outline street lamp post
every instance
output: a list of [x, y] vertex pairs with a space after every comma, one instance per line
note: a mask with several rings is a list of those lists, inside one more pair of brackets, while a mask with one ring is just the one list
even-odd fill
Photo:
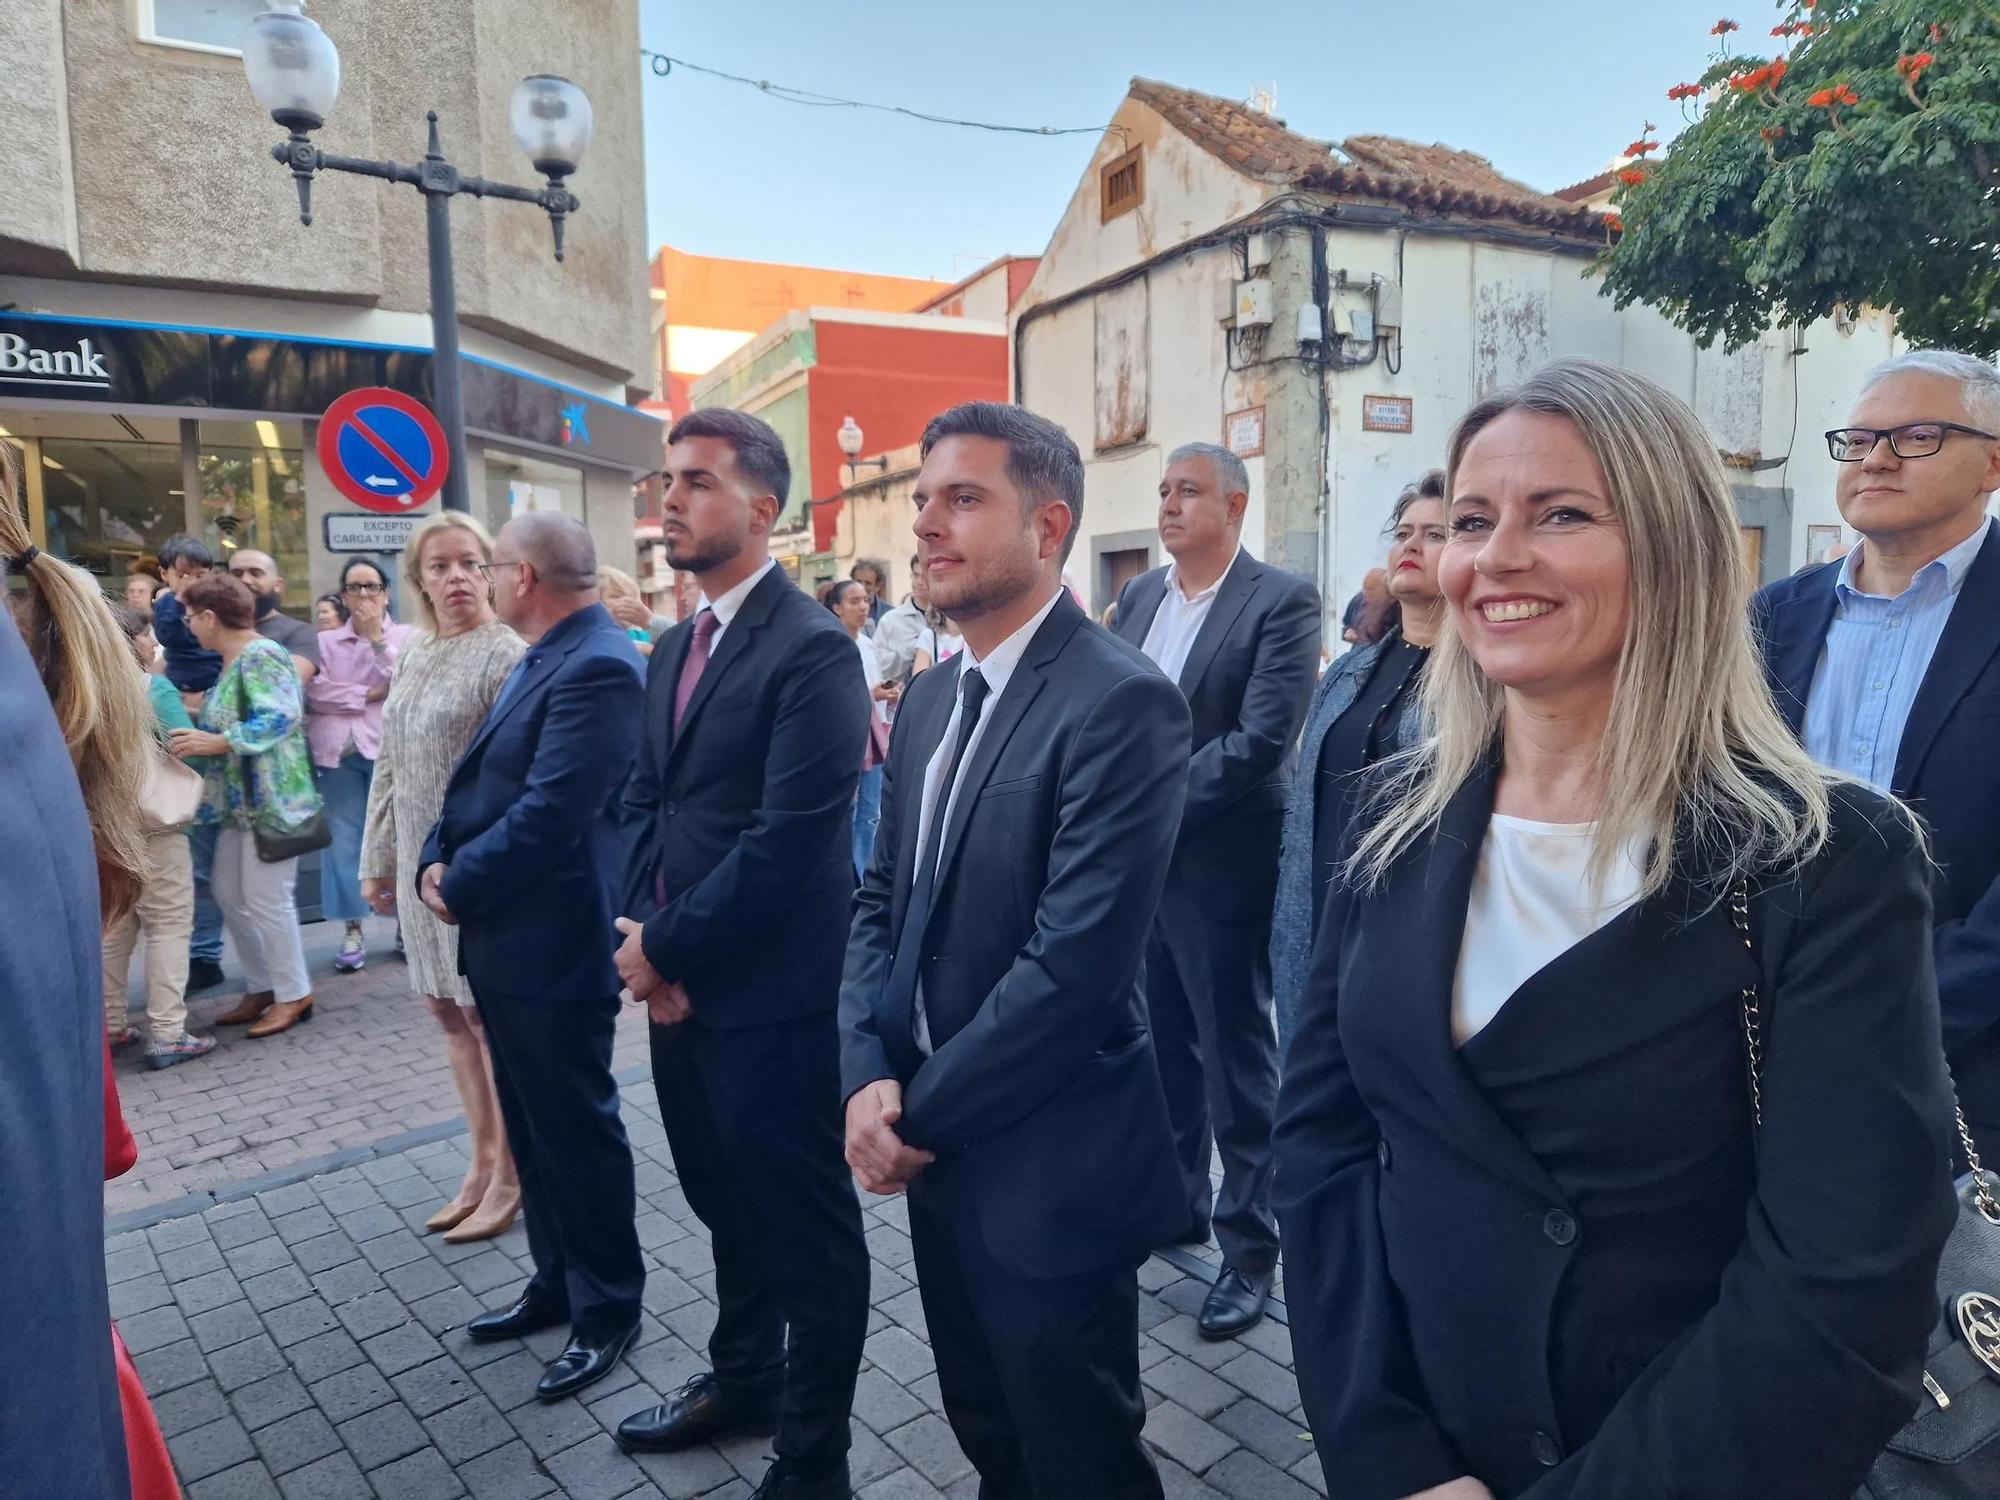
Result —
[[865, 464], [886, 473], [888, 459], [885, 454], [866, 460], [859, 459], [865, 440], [863, 430], [850, 414], [846, 414], [836, 434], [837, 444], [847, 459], [850, 472], [850, 487], [858, 483], [858, 470]]
[[340, 61], [336, 47], [317, 24], [302, 14], [303, 0], [273, 0], [273, 9], [253, 20], [242, 54], [253, 95], [289, 136], [270, 153], [295, 176], [302, 224], [311, 225], [311, 183], [319, 170], [341, 171], [412, 185], [425, 196], [434, 353], [433, 382], [437, 414], [446, 436], [448, 463], [442, 494], [444, 508], [468, 512], [466, 437], [460, 380], [458, 320], [449, 213], [451, 199], [462, 194], [537, 204], [550, 216], [556, 261], [563, 261], [566, 217], [581, 206], [565, 184], [592, 138], [592, 110], [586, 94], [568, 79], [548, 74], [530, 75], [514, 90], [510, 117], [517, 142], [547, 183], [539, 190], [463, 174], [443, 157], [435, 110], [427, 113], [429, 143], [422, 162], [409, 165], [329, 154], [315, 147], [309, 133], [321, 127], [339, 95]]

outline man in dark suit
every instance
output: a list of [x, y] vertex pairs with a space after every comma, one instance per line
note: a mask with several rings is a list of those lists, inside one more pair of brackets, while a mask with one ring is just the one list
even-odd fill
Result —
[[[1191, 708], [1194, 746], [1180, 831], [1147, 952], [1145, 993], [1189, 1206], [1181, 1240], [1203, 1243], [1213, 1222], [1224, 1265], [1198, 1316], [1198, 1331], [1211, 1340], [1239, 1335], [1264, 1315], [1280, 1248], [1271, 1203], [1271, 1136], [1278, 1077], [1269, 952], [1282, 820], [1298, 733], [1316, 680], [1321, 639], [1320, 598], [1309, 582], [1253, 559], [1240, 545], [1249, 478], [1241, 458], [1221, 446], [1197, 442], [1174, 450], [1160, 483], [1159, 531], [1172, 563], [1129, 581], [1117, 602], [1115, 631], [1178, 683]], [[1219, 1196], [1212, 1193], [1209, 1164], [1218, 1145], [1224, 1170]]]
[[869, 1268], [854, 1185], [843, 1161], [836, 1010], [853, 884], [851, 816], [869, 732], [869, 694], [853, 639], [770, 560], [767, 539], [789, 488], [789, 464], [779, 437], [758, 418], [717, 408], [687, 415], [670, 432], [662, 526], [671, 564], [700, 579], [702, 608], [661, 638], [651, 658], [642, 749], [626, 802], [644, 828], [627, 878], [619, 966], [631, 995], [649, 1005], [655, 1084], [682, 1190], [712, 1235], [719, 1315], [709, 1346], [714, 1369], [691, 1378], [669, 1402], [625, 1420], [616, 1436], [629, 1449], [674, 1450], [736, 1428], [776, 1429], [777, 1461], [756, 1493], [767, 1500], [848, 1500], [849, 1414], [867, 1329]]
[[[8, 920], [0, 933], [0, 1006], [9, 1039], [0, 1054], [0, 1237], [0, 1348], [9, 1387], [0, 1401], [0, 1457], [6, 1493], [24, 1496], [124, 1496], [129, 1493], [125, 1440], [111, 1339], [103, 1247], [106, 1087], [103, 1018], [97, 1002], [101, 933], [92, 831], [72, 762], [44, 686], [7, 607], [0, 603], [0, 764], [6, 767], [7, 794], [0, 797], [0, 887]], [[0, 559], [0, 591], [10, 574], [64, 566], [40, 555]], [[11, 456], [0, 454], [0, 507], [16, 504]]]
[[1965, 1114], [1988, 1164], [2000, 1153], [2000, 764], [1992, 750], [2000, 725], [2000, 532], [1985, 510], [2000, 481], [2000, 371], [1971, 356], [1931, 351], [1903, 355], [1869, 372], [1847, 427], [1827, 434], [1839, 467], [1837, 497], [1842, 518], [1862, 536], [1849, 555], [1768, 586], [1753, 601], [1769, 679], [1781, 708], [1816, 760], [1897, 794], [1917, 810], [1931, 830], [1936, 969], [1945, 1044]]
[[630, 771], [644, 693], [631, 644], [597, 600], [595, 549], [582, 525], [562, 515], [529, 512], [502, 528], [488, 569], [499, 615], [530, 644], [455, 771], [420, 862], [419, 894], [434, 913], [460, 927], [460, 969], [470, 983], [488, 1039], [507, 1136], [520, 1172], [535, 1274], [511, 1308], [472, 1319], [467, 1335], [481, 1342], [515, 1337], [568, 1321], [573, 1337], [536, 1387], [543, 1401], [570, 1395], [608, 1374], [637, 1333], [644, 1271], [634, 1226], [635, 1176], [610, 1065], [619, 1000], [603, 811]]
[[870, 1192], [909, 1190], [909, 1230], [946, 1413], [990, 1500], [1157, 1500], [1161, 1482], [1141, 1442], [1136, 1269], [1149, 1250], [1184, 1224], [1187, 1211], [1138, 979], [1180, 817], [1190, 743], [1186, 701], [1142, 656], [1087, 619], [1059, 578], [1082, 509], [1084, 470], [1075, 444], [1053, 423], [1014, 407], [972, 402], [936, 417], [923, 436], [915, 528], [933, 602], [961, 628], [967, 647], [951, 664], [915, 678], [895, 722], [874, 860], [858, 894], [840, 1001], [849, 1162]]

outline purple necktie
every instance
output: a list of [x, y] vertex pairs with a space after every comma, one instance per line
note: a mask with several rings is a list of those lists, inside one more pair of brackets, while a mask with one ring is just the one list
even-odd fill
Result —
[[674, 730], [678, 734], [684, 714], [709, 660], [710, 644], [721, 623], [711, 608], [703, 608], [695, 618], [691, 643], [677, 686], [674, 704]]

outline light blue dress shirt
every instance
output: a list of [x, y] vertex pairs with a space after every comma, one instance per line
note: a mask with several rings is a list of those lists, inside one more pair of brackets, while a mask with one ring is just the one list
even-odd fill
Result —
[[1906, 722], [1962, 585], [1994, 522], [1990, 519], [1963, 542], [1917, 571], [1908, 587], [1894, 599], [1862, 592], [1855, 584], [1855, 572], [1865, 541], [1845, 557], [1835, 585], [1836, 609], [1807, 698], [1804, 738], [1807, 751], [1822, 765], [1864, 780], [1878, 789], [1890, 790]]

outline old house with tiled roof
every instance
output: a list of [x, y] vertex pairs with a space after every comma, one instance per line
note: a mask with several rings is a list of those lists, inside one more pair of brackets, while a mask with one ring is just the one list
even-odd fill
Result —
[[1747, 549], [1765, 579], [1803, 562], [1811, 525], [1833, 522], [1831, 465], [1817, 432], [1838, 422], [1863, 368], [1893, 351], [1884, 325], [1809, 330], [1810, 362], [1789, 330], [1739, 352], [1703, 351], [1648, 307], [1615, 308], [1588, 273], [1607, 236], [1602, 196], [1545, 193], [1511, 179], [1473, 152], [1373, 135], [1319, 140], [1254, 107], [1148, 79], [1132, 80], [1009, 322], [1015, 398], [1064, 424], [1088, 461], [1087, 506], [1070, 574], [1099, 610], [1131, 574], [1164, 561], [1153, 525], [1166, 453], [1188, 441], [1223, 442], [1245, 457], [1253, 482], [1244, 540], [1253, 552], [1318, 581], [1331, 619], [1383, 553], [1382, 522], [1401, 487], [1441, 461], [1452, 424], [1475, 401], [1559, 354], [1591, 354], [1650, 375], [1691, 401], [1733, 466]]

